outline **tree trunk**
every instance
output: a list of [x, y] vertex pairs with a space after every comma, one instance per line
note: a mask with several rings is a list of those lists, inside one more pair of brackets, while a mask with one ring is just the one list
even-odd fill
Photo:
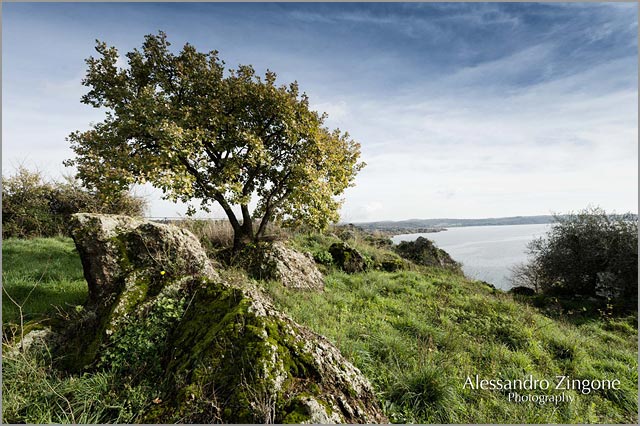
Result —
[[238, 226], [234, 228], [234, 240], [233, 251], [236, 252], [246, 245], [247, 243], [256, 242], [257, 235], [254, 233], [253, 224], [249, 210], [247, 205], [241, 205], [243, 220], [242, 224], [238, 224]]
[[237, 252], [249, 243], [255, 242], [255, 236], [251, 225], [247, 226], [243, 225], [236, 229], [234, 229], [233, 252]]

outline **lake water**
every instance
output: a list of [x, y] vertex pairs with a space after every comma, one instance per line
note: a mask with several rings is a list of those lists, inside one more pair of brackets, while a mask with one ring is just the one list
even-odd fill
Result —
[[448, 252], [454, 260], [462, 263], [462, 268], [466, 276], [494, 284], [497, 288], [508, 289], [512, 286], [508, 279], [510, 275], [510, 268], [527, 260], [526, 245], [533, 239], [544, 235], [550, 228], [550, 224], [483, 226], [449, 228], [445, 231], [434, 233], [397, 235], [392, 238], [395, 244], [401, 241], [412, 241], [422, 236], [435, 242], [437, 246]]

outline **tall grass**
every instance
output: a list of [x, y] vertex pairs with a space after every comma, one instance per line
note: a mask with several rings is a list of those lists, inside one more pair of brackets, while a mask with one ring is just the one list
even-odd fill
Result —
[[139, 386], [131, 387], [113, 372], [103, 371], [78, 376], [62, 374], [52, 368], [46, 347], [40, 347], [25, 354], [6, 345], [3, 352], [2, 408], [2, 423], [10, 423], [51, 424], [55, 423], [88, 424], [111, 423], [134, 423], [138, 415], [151, 404], [154, 397], [153, 390]]
[[233, 228], [228, 220], [198, 219], [186, 219], [175, 224], [188, 230], [193, 233], [198, 237], [205, 248], [209, 251], [233, 246]]

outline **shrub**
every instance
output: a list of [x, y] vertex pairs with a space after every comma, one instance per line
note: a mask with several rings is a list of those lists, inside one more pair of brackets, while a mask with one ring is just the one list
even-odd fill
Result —
[[530, 274], [537, 281], [530, 286], [539, 288], [544, 293], [548, 293], [573, 296], [577, 295], [603, 298], [619, 303], [628, 302], [636, 306], [638, 281], [637, 248], [638, 242], [637, 217], [631, 214], [619, 215], [608, 214], [600, 208], [588, 208], [577, 213], [555, 217], [555, 222], [546, 236], [532, 241], [528, 247], [531, 260], [527, 267], [534, 272]]
[[329, 266], [333, 264], [333, 259], [332, 254], [325, 250], [323, 250], [313, 253], [313, 257], [316, 262], [324, 265]]
[[21, 166], [13, 177], [7, 178], [3, 176], [2, 195], [2, 228], [3, 239], [9, 237], [25, 237], [41, 235], [47, 230], [51, 230], [55, 226], [49, 213], [49, 204], [47, 196], [51, 193], [51, 186], [43, 181], [40, 172], [31, 172]]
[[2, 234], [3, 238], [15, 237], [19, 238], [48, 237], [68, 234], [67, 227], [68, 220], [70, 215], [79, 212], [122, 214], [132, 216], [142, 216], [147, 203], [141, 198], [134, 196], [127, 192], [123, 192], [116, 196], [106, 199], [96, 192], [83, 187], [76, 181], [72, 179], [67, 179], [63, 182], [55, 181], [47, 181], [39, 171], [32, 171], [20, 166], [14, 175], [2, 178]]

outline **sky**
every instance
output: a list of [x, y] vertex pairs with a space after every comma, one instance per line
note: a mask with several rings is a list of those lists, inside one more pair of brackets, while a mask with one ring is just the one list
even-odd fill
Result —
[[[93, 55], [96, 38], [118, 48], [123, 54], [141, 45], [144, 35], [164, 30], [176, 51], [187, 41], [201, 51], [217, 50], [229, 67], [250, 63], [259, 71], [274, 70], [282, 84], [297, 80], [316, 110], [329, 113], [328, 126], [346, 131], [362, 145], [362, 158], [367, 164], [344, 195], [341, 221], [356, 222], [418, 218], [474, 218], [561, 213], [596, 205], [619, 213], [638, 210], [638, 7], [636, 3], [270, 3], [6, 3], [2, 5], [2, 172], [6, 177], [20, 165], [39, 170], [52, 179], [74, 172], [61, 163], [74, 155], [65, 139], [74, 130], [86, 130], [104, 118], [104, 111], [79, 103], [87, 88], [80, 84], [86, 70], [85, 58]], [[135, 190], [148, 199], [151, 217], [182, 216], [187, 208], [160, 200], [160, 193], [147, 186]], [[200, 216], [225, 217], [221, 208]]]

